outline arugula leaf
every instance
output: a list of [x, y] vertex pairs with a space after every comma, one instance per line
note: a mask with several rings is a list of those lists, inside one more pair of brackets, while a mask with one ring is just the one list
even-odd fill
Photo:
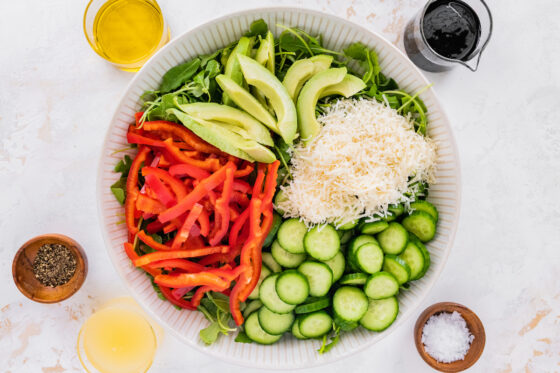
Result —
[[268, 26], [266, 22], [262, 19], [259, 19], [252, 22], [249, 30], [244, 36], [250, 37], [254, 36], [258, 36], [265, 37], [268, 31]]
[[201, 60], [200, 68], [204, 68], [208, 63], [209, 62], [217, 59], [218, 55], [224, 51], [222, 49], [215, 51], [216, 52], [210, 54], [200, 55], [199, 57]]
[[241, 331], [240, 331], [236, 337], [235, 340], [235, 342], [242, 343], [253, 343], [253, 341], [249, 338], [245, 332]]
[[125, 155], [123, 159], [118, 162], [114, 169], [114, 172], [118, 172], [122, 173], [122, 177], [126, 177], [127, 176], [129, 171], [132, 164], [132, 160], [130, 156], [126, 155]]
[[340, 327], [337, 327], [334, 332], [336, 334], [332, 337], [331, 337], [330, 341], [327, 345], [327, 335], [324, 336], [321, 348], [317, 351], [321, 354], [327, 353], [328, 352], [337, 344], [338, 344], [340, 336]]
[[203, 313], [205, 317], [210, 323], [210, 325], [199, 332], [200, 337], [203, 342], [208, 345], [214, 343], [217, 339], [220, 333], [225, 335], [236, 330], [236, 328], [232, 328], [228, 325], [232, 319], [231, 315], [229, 312], [229, 298], [223, 294], [211, 292], [208, 292], [199, 305], [198, 310]]
[[198, 69], [201, 64], [200, 58], [196, 58], [193, 60], [174, 67], [167, 71], [163, 76], [161, 85], [159, 89], [160, 92], [165, 93], [169, 92], [178, 88], [194, 75]]
[[117, 200], [123, 206], [126, 198], [126, 177], [122, 177], [119, 179], [113, 184], [110, 186], [111, 191]]
[[200, 330], [199, 334], [200, 338], [206, 345], [210, 345], [214, 343], [217, 339], [221, 331], [220, 325], [216, 322], [212, 322], [209, 326], [205, 328]]

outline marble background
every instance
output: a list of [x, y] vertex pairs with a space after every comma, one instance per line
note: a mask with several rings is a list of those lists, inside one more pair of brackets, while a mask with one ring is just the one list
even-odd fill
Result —
[[[114, 69], [91, 51], [82, 33], [82, 18], [86, 0], [12, 1], [0, 1], [0, 46], [0, 203], [2, 214], [0, 221], [0, 355], [0, 371], [56, 373], [83, 371], [74, 351], [79, 326], [102, 302], [127, 293], [110, 264], [101, 237], [95, 202], [96, 168], [103, 137], [119, 96], [133, 75]], [[444, 272], [419, 311], [438, 301], [455, 301], [471, 307], [485, 323], [487, 346], [481, 359], [470, 372], [560, 372], [560, 202], [557, 194], [560, 189], [560, 71], [557, 64], [560, 59], [560, 0], [489, 0], [495, 19], [495, 34], [476, 74], [460, 68], [444, 74], [428, 74], [452, 122], [461, 155], [463, 182], [463, 206], [454, 248]], [[73, 298], [54, 306], [30, 302], [17, 291], [11, 279], [11, 262], [16, 249], [29, 238], [47, 232], [65, 233], [79, 241], [87, 251], [91, 270], [83, 287]], [[402, 30], [407, 20], [425, 3], [421, 0], [345, 0], [311, 1], [257, 0], [219, 1], [159, 0], [174, 35], [228, 12], [268, 5], [295, 5], [339, 15], [380, 33], [402, 48]], [[308, 370], [312, 372], [431, 372], [416, 352], [412, 338], [413, 318], [373, 348], [331, 365]], [[188, 347], [166, 335], [150, 372], [249, 372], [249, 369], [226, 365]]]

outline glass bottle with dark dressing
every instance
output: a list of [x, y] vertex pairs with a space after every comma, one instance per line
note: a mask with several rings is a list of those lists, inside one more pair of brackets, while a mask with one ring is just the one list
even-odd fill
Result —
[[[472, 60], [477, 64], [481, 53], [489, 39], [492, 28], [492, 20], [490, 12], [483, 0], [431, 0], [417, 16], [409, 22], [405, 30], [404, 45], [408, 55], [414, 63], [424, 70], [437, 72], [448, 70], [456, 63], [460, 63], [474, 70], [468, 62]], [[482, 23], [479, 17], [481, 13], [485, 16]], [[470, 5], [478, 7], [474, 8]]]

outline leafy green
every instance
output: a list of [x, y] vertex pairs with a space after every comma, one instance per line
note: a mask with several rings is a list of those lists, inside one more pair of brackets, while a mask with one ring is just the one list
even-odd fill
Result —
[[241, 331], [240, 331], [236, 337], [235, 340], [235, 342], [242, 343], [253, 343], [253, 341], [249, 338], [245, 332]]
[[268, 31], [268, 26], [266, 22], [262, 19], [259, 19], [252, 22], [249, 30], [244, 36], [250, 37], [257, 36], [265, 37]]
[[360, 65], [365, 71], [362, 80], [367, 84], [379, 84], [379, 75], [381, 70], [379, 65], [377, 53], [374, 50], [369, 48], [360, 42], [357, 42], [350, 45], [344, 50], [344, 54], [348, 57], [357, 61]]
[[210, 345], [216, 341], [220, 333], [225, 335], [238, 329], [229, 327], [229, 324], [232, 319], [231, 315], [229, 312], [229, 298], [221, 293], [208, 292], [199, 305], [198, 310], [203, 313], [206, 319], [210, 322], [209, 326], [199, 331], [199, 335], [201, 339], [205, 344]]
[[121, 173], [121, 177], [113, 184], [109, 187], [111, 191], [117, 200], [121, 205], [124, 205], [126, 198], [126, 184], [127, 178], [130, 168], [132, 164], [132, 160], [130, 156], [126, 155], [119, 161], [114, 168], [114, 172]]
[[169, 92], [178, 88], [182, 85], [195, 74], [201, 64], [200, 58], [195, 58], [195, 59], [185, 63], [179, 65], [172, 68], [165, 73], [162, 79], [162, 82], [159, 89], [160, 92], [165, 93]]
[[119, 172], [123, 174], [121, 175], [125, 177], [127, 176], [129, 171], [132, 164], [132, 160], [130, 156], [126, 155], [125, 155], [123, 159], [118, 162], [114, 169], [114, 172]]
[[327, 335], [324, 336], [321, 348], [317, 351], [321, 354], [323, 354], [328, 352], [337, 344], [338, 344], [340, 336], [340, 331], [341, 329], [339, 327], [334, 330], [334, 336], [331, 336], [330, 342], [327, 345]]

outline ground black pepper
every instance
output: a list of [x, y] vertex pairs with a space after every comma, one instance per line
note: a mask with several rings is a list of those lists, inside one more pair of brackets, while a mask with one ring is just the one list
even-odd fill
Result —
[[40, 247], [33, 263], [33, 271], [37, 279], [45, 286], [56, 287], [67, 283], [72, 277], [76, 270], [77, 262], [75, 257], [68, 247], [60, 244], [45, 244]]

